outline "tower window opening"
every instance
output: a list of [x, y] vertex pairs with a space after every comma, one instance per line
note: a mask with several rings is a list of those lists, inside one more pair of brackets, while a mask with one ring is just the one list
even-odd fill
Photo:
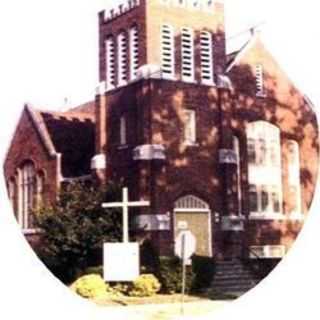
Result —
[[174, 39], [173, 28], [169, 25], [162, 25], [161, 32], [161, 60], [162, 74], [164, 78], [174, 79]]
[[208, 32], [202, 32], [200, 38], [201, 63], [201, 79], [202, 83], [207, 84], [212, 84], [214, 83], [213, 72], [213, 48], [212, 35]]
[[135, 79], [139, 65], [139, 38], [138, 29], [136, 26], [131, 28], [129, 33], [130, 41], [130, 80], [131, 80]]
[[183, 28], [182, 31], [181, 38], [181, 42], [182, 64], [182, 80], [190, 82], [194, 81], [194, 39], [193, 30], [189, 28]]
[[117, 42], [118, 46], [118, 85], [120, 85], [120, 86], [125, 84], [127, 80], [127, 41], [126, 36], [124, 32], [121, 32], [118, 36]]
[[111, 89], [115, 87], [115, 47], [113, 38], [109, 37], [106, 41], [106, 83], [107, 89]]

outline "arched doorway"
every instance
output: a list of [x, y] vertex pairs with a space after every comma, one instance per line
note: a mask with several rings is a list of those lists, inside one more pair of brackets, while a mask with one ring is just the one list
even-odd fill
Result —
[[180, 198], [175, 202], [174, 209], [174, 239], [182, 230], [186, 229], [190, 230], [196, 238], [197, 242], [196, 247], [196, 254], [202, 256], [212, 256], [212, 237], [211, 214], [210, 209], [208, 204], [199, 198], [195, 196], [191, 195], [187, 195]]

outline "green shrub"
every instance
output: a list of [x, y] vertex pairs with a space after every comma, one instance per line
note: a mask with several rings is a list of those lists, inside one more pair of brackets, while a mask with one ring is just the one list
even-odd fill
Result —
[[142, 274], [133, 282], [131, 290], [130, 289], [129, 294], [130, 296], [139, 297], [147, 297], [155, 295], [160, 289], [161, 285], [157, 278], [154, 275], [150, 274]]
[[192, 285], [192, 291], [198, 291], [202, 289], [209, 288], [211, 285], [215, 271], [215, 266], [213, 258], [194, 255], [192, 258], [192, 268], [194, 275], [194, 277]]
[[97, 266], [88, 267], [83, 273], [83, 275], [93, 274], [97, 274], [101, 276], [102, 278], [103, 276], [103, 266], [101, 265]]
[[[160, 257], [160, 265], [159, 272], [158, 276], [162, 286], [161, 292], [171, 294], [174, 293], [180, 293], [182, 289], [182, 264], [180, 259], [176, 257]], [[194, 274], [191, 267], [187, 265], [186, 280], [186, 292], [190, 292], [194, 278]]]
[[105, 186], [98, 188], [78, 182], [69, 184], [62, 189], [55, 203], [50, 206], [41, 208], [35, 215], [35, 227], [42, 230], [41, 237], [42, 246], [38, 253], [48, 268], [65, 283], [71, 283], [89, 266], [96, 265], [102, 261], [102, 248], [104, 242], [115, 242], [121, 240], [121, 216], [118, 209], [106, 209], [102, 208], [101, 203], [108, 201], [115, 201], [121, 197], [121, 190], [119, 186], [110, 183]]
[[91, 275], [86, 275], [81, 277], [72, 284], [71, 289], [81, 296], [85, 298], [89, 298], [90, 299], [102, 297], [106, 295], [107, 293], [108, 286], [104, 281], [101, 276], [100, 276], [96, 274], [89, 274]]

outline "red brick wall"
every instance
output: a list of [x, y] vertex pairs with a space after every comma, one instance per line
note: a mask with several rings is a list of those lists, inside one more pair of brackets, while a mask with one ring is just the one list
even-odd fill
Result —
[[58, 159], [49, 155], [40, 138], [39, 134], [36, 130], [28, 113], [25, 108], [22, 114], [21, 118], [16, 129], [11, 145], [4, 164], [4, 173], [6, 181], [7, 181], [16, 174], [16, 169], [22, 165], [25, 160], [30, 160], [34, 163], [36, 172], [41, 170], [44, 171], [45, 175], [44, 196], [46, 201], [51, 202], [55, 200], [56, 198], [58, 182]]
[[[252, 47], [244, 54], [239, 62], [233, 67], [229, 73], [234, 86], [234, 103], [232, 107], [232, 113], [231, 128], [240, 136], [243, 151], [246, 151], [246, 141], [244, 133], [246, 123], [253, 121], [262, 120], [270, 122], [279, 128], [281, 132], [282, 173], [283, 193], [283, 212], [288, 217], [289, 192], [286, 142], [291, 138], [299, 143], [300, 159], [300, 173], [302, 200], [302, 213], [306, 215], [310, 207], [314, 194], [316, 182], [318, 177], [319, 155], [319, 146], [318, 125], [315, 113], [308, 104], [301, 93], [295, 87], [271, 55], [265, 48], [258, 37]], [[252, 244], [269, 244], [278, 243], [290, 246], [302, 226], [303, 222], [291, 220], [273, 222], [249, 221], [248, 226], [248, 241]], [[264, 77], [265, 97], [256, 97], [255, 76], [255, 64], [263, 64]], [[242, 181], [244, 195], [247, 195], [248, 189], [246, 152], [242, 152], [241, 160], [243, 172]], [[245, 200], [243, 206], [248, 210]]]
[[[113, 36], [115, 43], [115, 52], [117, 52], [117, 35], [124, 31], [125, 31], [128, 39], [129, 35], [129, 29], [133, 26], [137, 26], [139, 34], [139, 66], [146, 64], [147, 62], [146, 34], [145, 1], [143, 0], [140, 5], [123, 14], [116, 17], [108, 21], [105, 20], [104, 15], [105, 17], [104, 11], [99, 13], [99, 77], [100, 81], [106, 81], [106, 54], [105, 41], [109, 36]], [[129, 68], [127, 68], [127, 79], [129, 79]], [[127, 55], [129, 58], [129, 51]], [[128, 50], [130, 46], [127, 46]], [[117, 69], [117, 63], [116, 65], [116, 71]], [[116, 73], [117, 76], [117, 70]]]
[[[243, 213], [248, 217], [248, 182], [247, 177], [245, 124], [249, 121], [265, 119], [272, 122], [280, 127], [282, 142], [288, 137], [293, 138], [280, 123], [262, 116], [261, 110], [265, 110], [258, 103], [270, 101], [266, 98], [258, 98], [255, 102], [259, 107], [249, 110], [242, 102], [247, 100], [240, 97], [241, 93], [231, 96], [226, 92], [213, 88], [191, 84], [161, 80], [143, 80], [121, 89], [116, 90], [107, 95], [108, 107], [108, 131], [107, 158], [113, 178], [126, 184], [131, 191], [130, 198], [135, 200], [140, 198], [151, 199], [152, 207], [135, 211], [141, 213], [172, 214], [175, 200], [184, 195], [191, 194], [198, 196], [209, 204], [212, 212], [212, 222], [215, 253], [231, 235], [220, 231], [220, 223], [214, 223], [214, 213], [227, 214], [237, 214], [238, 208], [235, 181], [235, 165], [218, 165], [218, 148], [223, 147], [230, 147], [233, 133], [240, 137], [241, 159], [241, 177], [243, 201]], [[289, 246], [293, 241], [301, 227], [301, 223], [293, 220], [286, 221], [249, 221], [246, 226], [248, 232], [243, 234], [244, 238], [250, 245], [259, 244], [285, 244]], [[301, 146], [301, 172], [308, 170], [308, 182], [303, 184], [303, 201], [304, 214], [309, 209], [317, 175], [318, 143], [315, 138], [314, 145], [310, 150], [309, 135], [298, 138]], [[165, 145], [167, 158], [165, 162], [132, 161], [132, 152], [135, 146], [148, 143]], [[197, 146], [185, 147], [182, 142], [183, 132], [183, 122], [182, 113], [185, 108], [196, 110], [197, 132]], [[153, 236], [164, 254], [173, 250], [173, 232], [154, 232]], [[128, 120], [128, 146], [119, 147], [119, 117], [125, 114]], [[304, 109], [303, 118], [310, 128], [311, 136], [316, 134], [317, 126], [314, 115], [306, 105], [301, 105]], [[308, 169], [304, 167], [304, 153], [309, 155]], [[302, 119], [299, 129], [303, 130]], [[280, 120], [287, 125], [287, 119]], [[223, 110], [222, 114], [219, 109], [219, 104]]]
[[[200, 78], [199, 69], [199, 32], [205, 29], [213, 32], [215, 46], [214, 57], [216, 74], [222, 73], [225, 68], [224, 8], [222, 4], [216, 4], [214, 14], [206, 14], [183, 9], [163, 6], [157, 1], [141, 2], [141, 6], [108, 22], [104, 22], [100, 14], [100, 81], [105, 79], [105, 60], [104, 41], [109, 34], [116, 36], [123, 29], [127, 30], [134, 23], [138, 24], [140, 31], [140, 66], [146, 63], [160, 65], [160, 28], [163, 23], [171, 24], [175, 30], [176, 50], [176, 81], [154, 80], [143, 80], [107, 93], [106, 99], [96, 111], [104, 118], [99, 127], [107, 133], [99, 132], [107, 153], [108, 177], [121, 181], [129, 187], [132, 199], [146, 198], [151, 200], [153, 207], [136, 210], [137, 212], [163, 214], [173, 211], [174, 201], [181, 196], [189, 193], [197, 195], [209, 204], [213, 215], [216, 211], [221, 215], [238, 214], [238, 208], [236, 178], [236, 167], [232, 165], [218, 165], [218, 148], [231, 148], [233, 135], [237, 135], [240, 141], [242, 206], [244, 216], [249, 214], [248, 199], [247, 141], [245, 133], [246, 124], [251, 121], [264, 120], [272, 123], [281, 129], [283, 178], [284, 214], [288, 211], [288, 189], [286, 165], [286, 140], [295, 139], [300, 145], [300, 171], [302, 186], [302, 211], [306, 215], [312, 201], [317, 177], [319, 158], [318, 126], [315, 115], [301, 94], [293, 85], [259, 40], [243, 55], [241, 60], [228, 74], [233, 82], [234, 90], [230, 91], [198, 85]], [[241, 235], [247, 244], [284, 244], [290, 246], [302, 226], [302, 222], [292, 220], [276, 221], [250, 221], [246, 223], [247, 232]], [[195, 46], [196, 82], [192, 84], [180, 83], [180, 29], [185, 26], [193, 28], [196, 32]], [[135, 146], [152, 143], [165, 145], [167, 158], [165, 162], [132, 161], [132, 152]], [[184, 108], [196, 110], [197, 134], [197, 146], [186, 147], [181, 143], [183, 122], [182, 113]], [[163, 252], [173, 251], [173, 232], [154, 232], [152, 236]], [[263, 64], [266, 97], [256, 97], [255, 64]], [[219, 222], [215, 223], [212, 216], [214, 246], [217, 252], [231, 233], [221, 232]], [[119, 119], [124, 113], [129, 120], [127, 133], [128, 145], [119, 147]]]

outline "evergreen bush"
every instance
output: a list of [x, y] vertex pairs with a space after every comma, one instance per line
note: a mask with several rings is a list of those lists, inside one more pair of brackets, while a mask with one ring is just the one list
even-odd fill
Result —
[[[158, 276], [162, 286], [161, 292], [169, 294], [177, 293], [181, 293], [182, 287], [182, 264], [180, 259], [176, 257], [160, 257], [160, 268], [159, 266]], [[186, 266], [186, 293], [191, 291], [193, 281], [195, 276], [192, 270], [192, 266]]]
[[132, 283], [132, 287], [129, 291], [129, 295], [131, 296], [138, 297], [147, 297], [155, 295], [160, 289], [161, 285], [157, 278], [154, 275], [150, 274], [142, 274]]
[[89, 274], [91, 275], [86, 275], [81, 277], [77, 280], [71, 285], [71, 289], [75, 292], [81, 296], [85, 298], [92, 299], [96, 298], [103, 297], [107, 294], [107, 291], [108, 287], [102, 278], [102, 277], [96, 274]]

